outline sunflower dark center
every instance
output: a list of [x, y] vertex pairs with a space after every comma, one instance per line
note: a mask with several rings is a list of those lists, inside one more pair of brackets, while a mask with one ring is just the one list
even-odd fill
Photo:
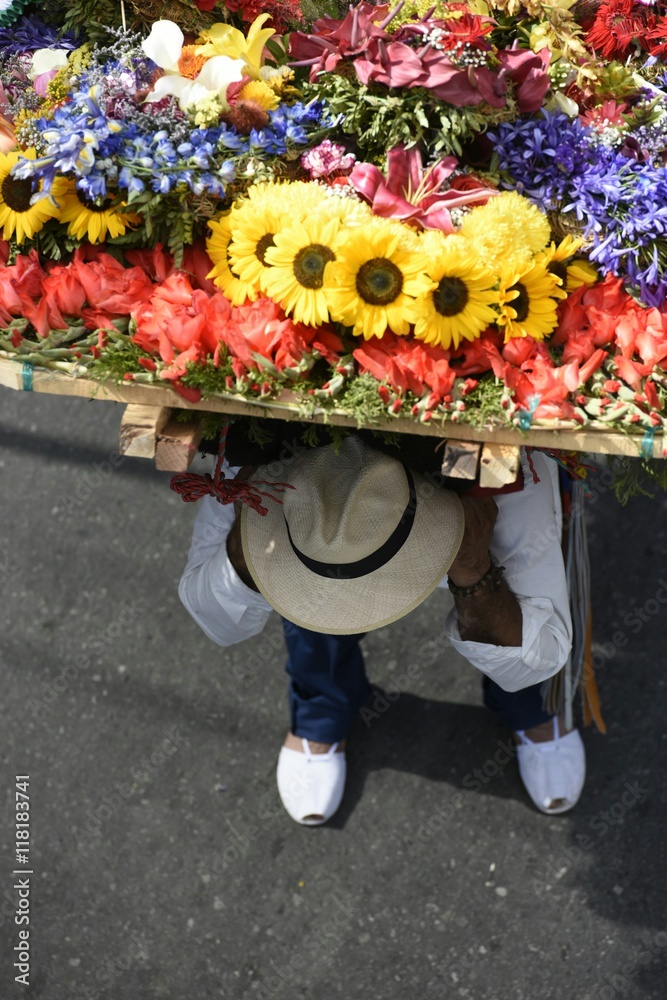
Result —
[[433, 294], [434, 307], [439, 314], [446, 317], [453, 316], [463, 311], [469, 299], [469, 291], [464, 281], [457, 277], [450, 276], [442, 278]]
[[108, 210], [112, 203], [112, 199], [108, 198], [103, 201], [100, 205], [94, 200], [88, 197], [80, 191], [76, 190], [76, 196], [80, 203], [90, 212], [104, 213]]
[[32, 179], [17, 179], [8, 174], [3, 181], [0, 189], [3, 201], [12, 210], [20, 213], [27, 212], [30, 208], [30, 201], [34, 191]]
[[293, 272], [296, 279], [303, 287], [310, 289], [318, 289], [322, 287], [324, 270], [328, 262], [335, 260], [335, 256], [329, 247], [318, 244], [311, 244], [300, 249], [293, 261]]
[[386, 258], [373, 258], [362, 265], [357, 274], [356, 281], [356, 288], [359, 295], [365, 302], [374, 305], [387, 305], [394, 301], [401, 293], [403, 286], [403, 276], [399, 268], [390, 260]]
[[274, 245], [274, 234], [270, 233], [266, 233], [257, 243], [255, 249], [255, 255], [262, 264], [268, 267], [268, 265], [265, 260], [265, 255], [267, 250]]
[[529, 309], [529, 297], [526, 288], [520, 281], [510, 287], [509, 291], [517, 291], [519, 294], [510, 303], [512, 309], [516, 311], [516, 322], [522, 322], [527, 318]]
[[564, 285], [567, 279], [567, 267], [565, 262], [561, 261], [552, 261], [548, 266], [549, 272], [561, 279]]

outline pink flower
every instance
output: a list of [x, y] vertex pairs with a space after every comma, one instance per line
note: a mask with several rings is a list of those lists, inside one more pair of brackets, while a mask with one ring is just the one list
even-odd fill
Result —
[[321, 143], [302, 155], [301, 160], [302, 167], [309, 172], [312, 179], [316, 179], [330, 175], [335, 172], [346, 172], [352, 169], [356, 161], [354, 154], [346, 153], [344, 145], [331, 142], [328, 138]]
[[426, 229], [438, 229], [451, 234], [454, 230], [450, 210], [465, 204], [484, 202], [495, 193], [478, 181], [467, 191], [457, 191], [448, 187], [441, 190], [459, 164], [455, 157], [445, 157], [424, 171], [421, 154], [416, 148], [407, 150], [401, 145], [388, 151], [386, 179], [376, 166], [366, 163], [356, 164], [350, 176], [351, 185], [371, 204], [374, 214], [386, 218], [395, 218], [416, 223]]

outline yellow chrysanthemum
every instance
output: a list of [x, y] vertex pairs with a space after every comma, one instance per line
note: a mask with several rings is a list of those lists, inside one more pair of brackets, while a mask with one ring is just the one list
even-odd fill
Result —
[[31, 205], [31, 199], [36, 191], [41, 191], [41, 183], [36, 183], [31, 179], [17, 179], [11, 176], [12, 167], [22, 158], [35, 159], [37, 150], [33, 148], [22, 151], [15, 150], [7, 153], [0, 153], [0, 224], [3, 228], [2, 236], [6, 240], [13, 238], [20, 244], [29, 239], [42, 229], [47, 221], [60, 216], [60, 205], [59, 200], [66, 186], [66, 182], [61, 177], [55, 180], [52, 187], [51, 197], [43, 197]]
[[559, 287], [559, 279], [549, 271], [542, 262], [531, 260], [521, 268], [516, 268], [509, 265], [502, 270], [499, 295], [500, 315], [497, 320], [498, 325], [505, 328], [505, 342], [514, 337], [530, 336], [539, 340], [552, 333], [557, 324], [557, 300], [566, 297], [566, 293]]
[[267, 294], [298, 322], [313, 326], [325, 324], [329, 319], [325, 288], [325, 272], [330, 264], [336, 260], [336, 246], [341, 226], [337, 219], [326, 219], [317, 214], [275, 234], [273, 246], [266, 251], [266, 260], [271, 266], [265, 273], [264, 287]]
[[273, 89], [266, 83], [260, 80], [252, 80], [244, 86], [240, 92], [239, 97], [244, 100], [252, 101], [268, 111], [278, 108], [280, 101]]
[[374, 336], [382, 337], [388, 328], [398, 334], [406, 334], [419, 317], [419, 310], [415, 298], [431, 290], [433, 283], [426, 273], [428, 259], [422, 254], [405, 247], [403, 226], [375, 221], [344, 233], [337, 248], [338, 259], [329, 265], [325, 293], [331, 318], [353, 328], [354, 333], [368, 339]]
[[548, 244], [551, 232], [547, 216], [525, 198], [515, 192], [505, 192], [491, 198], [485, 205], [474, 207], [464, 220], [461, 227], [461, 234], [471, 241], [482, 264], [496, 271], [506, 264], [519, 265], [524, 263]]
[[467, 241], [459, 236], [445, 236], [441, 233], [425, 233], [421, 242], [428, 261], [427, 273], [436, 286], [417, 299], [420, 314], [415, 325], [415, 336], [429, 344], [446, 348], [457, 347], [462, 339], [475, 340], [498, 316], [492, 305], [498, 304], [498, 292], [493, 290], [498, 281], [495, 273], [479, 264]]
[[206, 245], [209, 256], [215, 265], [208, 275], [221, 290], [234, 306], [243, 305], [247, 300], [254, 301], [257, 297], [257, 289], [240, 280], [236, 274], [231, 270], [228, 249], [232, 236], [232, 230], [229, 213], [216, 220], [210, 220], [208, 224], [212, 234], [207, 238]]
[[230, 214], [230, 222], [232, 237], [228, 250], [230, 266], [243, 284], [247, 297], [251, 297], [253, 290], [264, 292], [264, 273], [270, 266], [265, 259], [267, 249], [274, 245], [274, 237], [289, 221], [278, 206], [281, 203], [277, 200], [262, 201], [258, 200], [248, 200], [235, 206]]
[[595, 284], [598, 279], [598, 272], [591, 263], [583, 258], [577, 258], [573, 255], [580, 249], [582, 242], [580, 238], [567, 235], [558, 246], [553, 242], [541, 253], [535, 259], [543, 262], [549, 271], [561, 279], [561, 285], [568, 294], [585, 284], [590, 285]]
[[100, 207], [93, 202], [84, 200], [73, 184], [69, 184], [62, 197], [61, 222], [68, 223], [68, 234], [80, 240], [86, 239], [93, 244], [104, 242], [108, 236], [113, 238], [124, 235], [127, 227], [140, 222], [140, 217], [133, 213], [118, 211], [111, 207], [108, 201]]

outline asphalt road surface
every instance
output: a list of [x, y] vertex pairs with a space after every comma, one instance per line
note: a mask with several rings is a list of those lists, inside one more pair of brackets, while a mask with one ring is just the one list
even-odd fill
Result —
[[[280, 624], [273, 618], [262, 637], [225, 651], [210, 643], [189, 618], [176, 595], [196, 508], [184, 504], [149, 462], [117, 456], [120, 405], [0, 391], [0, 469], [1, 478], [0, 619], [2, 811], [0, 827], [0, 996], [71, 1000], [207, 1000], [211, 998], [298, 1000], [413, 1000], [462, 997], [476, 1000], [662, 1000], [667, 995], [666, 756], [665, 698], [667, 577], [665, 495], [621, 507], [599, 479], [587, 513], [594, 582], [594, 641], [607, 736], [586, 729], [589, 776], [582, 802], [571, 814], [550, 818], [535, 811], [521, 786], [503, 727], [481, 706], [479, 676], [444, 643], [442, 625], [450, 597], [438, 591], [409, 617], [363, 640], [370, 674], [380, 690], [371, 715], [359, 720], [349, 742], [349, 781], [341, 811], [325, 828], [301, 828], [282, 811], [275, 786], [275, 762], [288, 722]], [[31, 808], [15, 814], [16, 775]]]

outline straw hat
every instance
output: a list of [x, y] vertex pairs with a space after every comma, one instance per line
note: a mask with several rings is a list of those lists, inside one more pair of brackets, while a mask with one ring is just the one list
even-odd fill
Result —
[[244, 505], [241, 517], [242, 546], [247, 565], [260, 592], [277, 612], [293, 623], [314, 631], [335, 634], [351, 634], [373, 630], [400, 618], [419, 605], [440, 582], [456, 556], [464, 533], [464, 512], [457, 494], [433, 485], [423, 475], [404, 466], [400, 461], [370, 448], [355, 436], [348, 436], [337, 451], [330, 445], [300, 453], [291, 465], [266, 465], [258, 468], [251, 479], [264, 482], [289, 482], [294, 488], [282, 493], [282, 504], [267, 501], [268, 513], [265, 517]]

